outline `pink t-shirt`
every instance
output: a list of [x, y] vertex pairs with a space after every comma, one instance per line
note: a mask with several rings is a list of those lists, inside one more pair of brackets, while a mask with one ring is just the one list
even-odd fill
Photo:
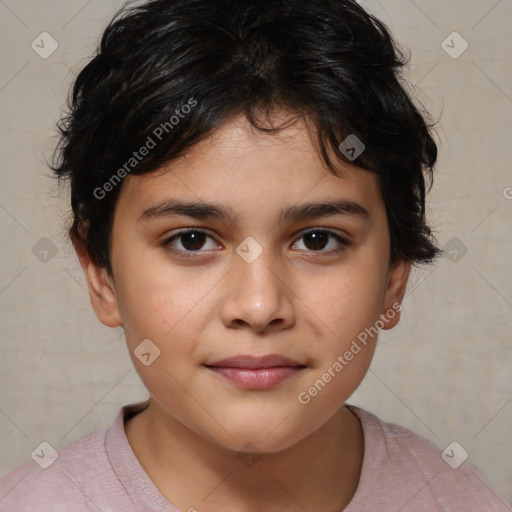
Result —
[[[56, 460], [45, 470], [34, 462], [19, 467], [0, 480], [0, 512], [179, 512], [158, 490], [143, 469], [132, 451], [124, 432], [124, 419], [143, 409], [147, 403], [124, 406], [110, 427], [91, 434], [61, 449]], [[364, 456], [359, 485], [352, 500], [343, 512], [494, 512], [512, 512], [512, 506], [491, 490], [482, 474], [468, 460], [454, 470], [441, 458], [441, 451], [427, 440], [402, 427], [382, 421], [374, 415], [358, 407], [348, 406], [360, 419], [364, 434]], [[46, 455], [43, 447], [41, 456]]]

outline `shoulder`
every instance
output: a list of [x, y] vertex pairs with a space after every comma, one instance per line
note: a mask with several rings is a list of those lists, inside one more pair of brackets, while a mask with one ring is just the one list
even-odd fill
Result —
[[95, 432], [76, 441], [58, 451], [56, 459], [51, 463], [51, 447], [42, 445], [40, 452], [35, 455], [41, 458], [41, 466], [34, 461], [17, 468], [0, 479], [0, 512], [37, 511], [45, 510], [60, 511], [69, 510], [69, 505], [73, 504], [75, 511], [89, 511], [87, 496], [84, 492], [84, 474], [88, 478], [103, 469], [107, 460], [104, 444], [106, 429]]
[[512, 506], [492, 490], [482, 473], [466, 459], [467, 454], [461, 445], [450, 446], [443, 457], [443, 451], [428, 440], [404, 427], [391, 423], [386, 423], [371, 413], [355, 406], [348, 407], [360, 419], [364, 434], [365, 445], [363, 464], [360, 481], [360, 489], [364, 494], [371, 495], [380, 511], [388, 511], [391, 499], [394, 506], [405, 512], [410, 510], [455, 511], [461, 510], [480, 511], [512, 512]]

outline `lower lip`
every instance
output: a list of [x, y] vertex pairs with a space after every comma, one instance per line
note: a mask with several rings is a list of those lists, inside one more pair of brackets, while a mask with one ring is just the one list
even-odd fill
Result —
[[298, 374], [304, 367], [302, 366], [284, 367], [277, 367], [253, 369], [230, 367], [207, 367], [242, 388], [256, 390], [262, 390], [272, 388], [278, 385], [288, 379]]

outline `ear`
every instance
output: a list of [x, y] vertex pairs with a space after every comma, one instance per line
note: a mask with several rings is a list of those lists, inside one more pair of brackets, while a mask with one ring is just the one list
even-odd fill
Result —
[[118, 308], [116, 293], [113, 281], [106, 268], [99, 267], [92, 262], [85, 243], [78, 235], [73, 235], [72, 241], [87, 281], [91, 303], [96, 315], [100, 322], [109, 327], [117, 327], [122, 325], [121, 319]]
[[388, 281], [385, 293], [383, 308], [380, 319], [383, 324], [382, 329], [387, 330], [391, 329], [397, 325], [400, 319], [402, 304], [411, 267], [411, 263], [403, 260], [397, 260], [391, 267], [389, 273]]

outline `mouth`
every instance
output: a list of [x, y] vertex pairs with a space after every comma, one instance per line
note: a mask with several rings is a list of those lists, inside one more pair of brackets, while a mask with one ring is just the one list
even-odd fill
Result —
[[285, 381], [297, 375], [307, 367], [305, 365], [286, 357], [274, 354], [259, 357], [248, 355], [244, 355], [232, 357], [209, 363], [203, 365], [223, 378], [228, 380], [240, 388], [255, 390], [261, 390], [273, 388]]

